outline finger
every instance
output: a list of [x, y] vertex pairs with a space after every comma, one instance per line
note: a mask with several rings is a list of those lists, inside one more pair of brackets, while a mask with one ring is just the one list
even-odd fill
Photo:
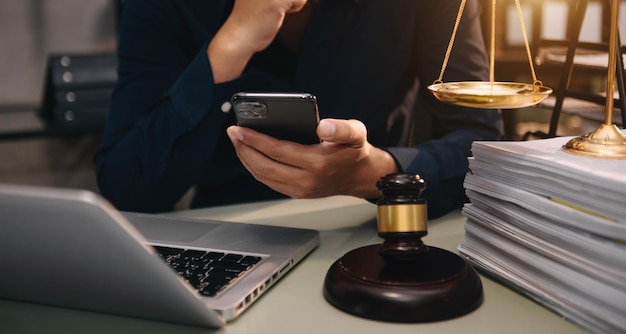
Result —
[[[272, 141], [283, 142], [249, 129], [233, 126], [226, 130], [235, 148], [236, 152], [242, 164], [251, 174], [258, 181], [263, 183], [272, 189], [285, 195], [298, 198], [305, 196], [302, 189], [300, 182], [293, 182], [293, 180], [308, 180], [305, 170], [275, 160], [270, 158], [263, 153], [246, 144], [245, 138], [251, 139], [257, 133], [261, 139]], [[257, 138], [254, 142], [262, 141]]]
[[287, 13], [291, 13], [300, 11], [306, 5], [308, 1], [304, 0], [299, 0], [297, 1], [293, 1], [291, 5], [291, 8], [286, 11]]
[[[305, 145], [289, 141], [277, 139], [249, 128], [236, 126], [232, 126], [227, 129], [227, 132], [232, 141], [237, 140], [264, 155], [268, 158], [278, 162], [299, 168], [301, 168], [309, 164], [315, 159], [312, 154], [311, 147], [316, 145]], [[234, 141], [233, 143], [237, 149], [237, 144]]]
[[367, 142], [367, 133], [365, 125], [361, 122], [353, 119], [349, 120], [327, 119], [322, 119], [318, 125], [317, 129], [317, 133], [322, 141], [354, 147], [362, 147]]

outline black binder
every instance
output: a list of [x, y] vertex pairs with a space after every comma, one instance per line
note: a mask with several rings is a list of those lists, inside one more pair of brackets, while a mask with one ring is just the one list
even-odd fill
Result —
[[82, 131], [101, 131], [105, 125], [110, 105], [110, 100], [117, 78], [117, 56], [113, 53], [100, 53], [98, 54], [76, 54], [52, 55], [48, 57], [45, 81], [43, 103], [40, 112], [40, 116], [48, 127], [59, 129], [64, 129]]

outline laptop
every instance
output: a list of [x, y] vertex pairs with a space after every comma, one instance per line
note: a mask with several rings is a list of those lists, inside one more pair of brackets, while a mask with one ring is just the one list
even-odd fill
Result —
[[319, 244], [319, 231], [208, 220], [194, 220], [118, 211], [98, 194], [84, 190], [0, 184], [0, 262], [2, 266], [0, 277], [0, 298], [44, 304], [196, 326], [218, 328], [235, 319]]

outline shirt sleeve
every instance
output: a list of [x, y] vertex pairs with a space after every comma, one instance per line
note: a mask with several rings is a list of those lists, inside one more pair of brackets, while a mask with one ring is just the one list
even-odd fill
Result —
[[[112, 104], [106, 128], [95, 161], [98, 185], [102, 194], [121, 210], [149, 212], [171, 210], [176, 202], [193, 184], [206, 167], [218, 144], [225, 137], [224, 126], [234, 120], [220, 110], [221, 104], [228, 99], [243, 78], [224, 84], [214, 85], [210, 63], [205, 51], [208, 41], [204, 41], [204, 47], [185, 32], [185, 25], [168, 2], [134, 1], [130, 0], [125, 2], [120, 24], [118, 55], [118, 82], [112, 97]], [[186, 53], [171, 46], [180, 45], [181, 41], [190, 52]], [[162, 22], [172, 22], [166, 25]]]

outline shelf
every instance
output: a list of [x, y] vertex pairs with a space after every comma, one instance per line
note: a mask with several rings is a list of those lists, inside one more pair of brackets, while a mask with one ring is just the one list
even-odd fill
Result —
[[82, 135], [97, 135], [101, 134], [103, 130], [101, 126], [74, 126], [70, 125], [64, 126], [56, 126], [46, 123], [38, 117], [36, 108], [29, 108], [18, 107], [14, 108], [4, 108], [0, 109], [0, 141], [5, 140], [18, 140], [42, 138], [60, 137], [64, 137]]

